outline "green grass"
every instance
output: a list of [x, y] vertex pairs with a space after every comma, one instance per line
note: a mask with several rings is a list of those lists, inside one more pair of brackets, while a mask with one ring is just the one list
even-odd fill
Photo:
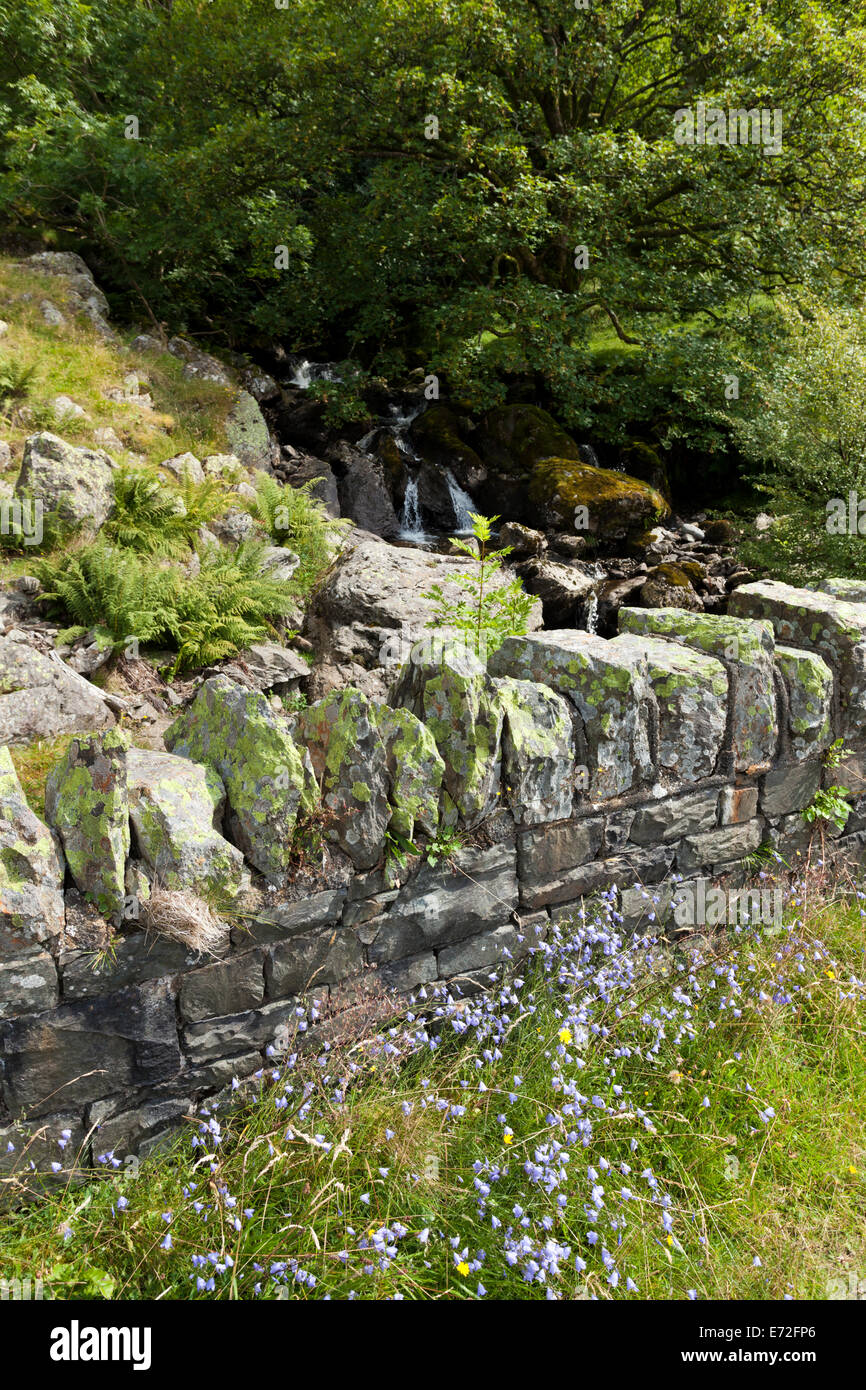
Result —
[[60, 762], [74, 735], [66, 734], [51, 740], [39, 740], [25, 746], [10, 746], [9, 751], [23, 791], [29, 805], [39, 816], [43, 814], [46, 781], [51, 770]]
[[[183, 377], [183, 364], [168, 353], [140, 355], [101, 340], [87, 321], [67, 313], [66, 323], [54, 329], [43, 323], [40, 302], [47, 298], [64, 310], [62, 278], [21, 271], [13, 262], [0, 260], [0, 296], [9, 330], [0, 343], [0, 360], [23, 364], [32, 371], [26, 399], [0, 419], [0, 436], [11, 444], [17, 468], [8, 478], [14, 482], [24, 441], [36, 428], [56, 431], [71, 442], [92, 447], [94, 429], [112, 426], [129, 452], [154, 465], [187, 450], [200, 458], [228, 450], [223, 424], [233, 401], [230, 392], [217, 384]], [[135, 371], [153, 398], [154, 410], [104, 399], [105, 388], [122, 385], [125, 375]], [[52, 401], [63, 393], [86, 410], [89, 420], [53, 416]], [[33, 418], [19, 408], [23, 403]]]
[[[220, 1115], [221, 1137], [195, 1131], [133, 1170], [102, 1165], [100, 1177], [7, 1217], [0, 1236], [0, 1262], [8, 1275], [42, 1277], [58, 1297], [191, 1298], [282, 1297], [473, 1299], [481, 1282], [489, 1299], [573, 1297], [680, 1299], [827, 1298], [832, 1279], [866, 1276], [866, 1150], [862, 1126], [866, 1085], [861, 989], [842, 982], [863, 974], [864, 938], [859, 903], [851, 899], [813, 907], [799, 935], [807, 942], [799, 974], [796, 943], [788, 932], [722, 936], [688, 985], [684, 954], [667, 951], [592, 1016], [610, 1035], [595, 1034], [580, 1053], [569, 1036], [579, 1004], [603, 969], [617, 974], [617, 955], [596, 953], [577, 990], [578, 957], [568, 945], [534, 966], [491, 1015], [474, 1000], [459, 1005], [432, 1048], [407, 1042], [420, 1024], [395, 1025], [393, 1058], [371, 1045], [335, 1046], [318, 1066], [312, 1051], [260, 1082], [242, 1104]], [[503, 1257], [506, 1228], [539, 1246], [551, 1239], [569, 1250], [545, 1284], [523, 1280], [524, 1255], [512, 1269]], [[568, 1163], [546, 1162], [561, 1181], [549, 1191], [523, 1171], [552, 1140], [564, 1145]], [[592, 1125], [586, 1146], [565, 1139], [578, 1121], [565, 1110], [574, 1085]], [[733, 968], [743, 982], [739, 1018], [717, 1006]], [[394, 1253], [382, 1267], [360, 1245], [382, 1230]], [[594, 1180], [603, 1185], [605, 1207], [591, 1223], [583, 1210]], [[314, 1274], [316, 1285], [285, 1281], [285, 1264]], [[792, 1004], [771, 1001], [783, 979], [798, 989]], [[620, 1280], [612, 1287], [600, 1252], [604, 1245], [615, 1260]], [[662, 1225], [661, 1195], [670, 1199], [671, 1234]], [[478, 1164], [490, 1190], [479, 1212]], [[670, 1013], [656, 1051], [657, 1024], [665, 1007]], [[688, 1007], [674, 997], [677, 983], [693, 1000]], [[214, 1279], [214, 1288], [196, 1292], [195, 1279]], [[616, 1058], [614, 1044], [632, 1049]]]
[[[170, 644], [178, 653], [175, 672], [224, 659], [253, 641], [280, 637], [283, 616], [307, 596], [333, 557], [333, 540], [340, 528], [306, 489], [294, 490], [262, 475], [254, 508], [264, 524], [259, 534], [296, 549], [301, 563], [289, 584], [258, 572], [261, 546], [203, 553], [196, 575], [165, 561], [194, 562], [199, 529], [240, 504], [231, 479], [207, 477], [203, 483], [179, 482], [159, 465], [174, 455], [188, 451], [201, 458], [228, 450], [224, 423], [235, 393], [214, 383], [183, 377], [183, 364], [167, 353], [141, 356], [101, 339], [87, 320], [74, 316], [64, 303], [62, 278], [31, 273], [0, 259], [0, 297], [10, 329], [0, 344], [0, 437], [11, 445], [13, 462], [3, 482], [8, 486], [16, 481], [26, 438], [40, 428], [53, 430], [72, 443], [94, 447], [97, 428], [111, 425], [125, 447], [111, 451], [120, 465], [114, 479], [114, 506], [97, 542], [75, 534], [48, 515], [39, 556], [13, 535], [0, 538], [0, 580], [35, 572], [55, 599], [54, 611], [59, 620], [77, 628], [100, 627], [119, 640], [135, 635], [142, 643]], [[106, 388], [120, 385], [131, 371], [153, 398], [154, 410], [105, 399]], [[62, 393], [84, 408], [89, 418], [56, 418], [51, 401]], [[66, 324], [54, 329], [43, 322], [39, 304], [47, 297], [67, 312]]]

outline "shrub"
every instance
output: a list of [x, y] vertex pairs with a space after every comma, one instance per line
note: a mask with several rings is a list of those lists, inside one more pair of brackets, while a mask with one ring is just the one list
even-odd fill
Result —
[[758, 384], [759, 408], [734, 424], [739, 445], [755, 469], [757, 486], [766, 493], [777, 521], [767, 533], [746, 541], [741, 552], [745, 561], [792, 583], [806, 583], [830, 574], [866, 576], [866, 548], [862, 535], [829, 529], [828, 502], [837, 497], [847, 503], [850, 492], [866, 495], [866, 397], [861, 386], [866, 375], [866, 317], [860, 312], [836, 307], [831, 311], [813, 302], [799, 308], [783, 303], [780, 315], [788, 336], [784, 346], [773, 348]]

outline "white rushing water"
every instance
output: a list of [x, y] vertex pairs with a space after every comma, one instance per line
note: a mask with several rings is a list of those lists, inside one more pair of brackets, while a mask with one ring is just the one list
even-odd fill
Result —
[[421, 522], [417, 480], [409, 478], [407, 482], [400, 522], [400, 538], [419, 542], [426, 539]]
[[472, 534], [472, 525], [471, 514], [476, 511], [476, 505], [471, 498], [459, 485], [451, 470], [446, 468], [444, 472], [448, 487], [449, 493], [455, 515], [455, 528], [457, 534]]
[[586, 632], [594, 635], [597, 631], [598, 614], [599, 602], [597, 592], [593, 592], [589, 597], [586, 604], [585, 619], [585, 628]]
[[289, 383], [305, 390], [309, 388], [315, 380], [336, 381], [340, 379], [333, 367], [326, 363], [315, 363], [303, 358], [295, 367], [292, 375], [289, 379]]

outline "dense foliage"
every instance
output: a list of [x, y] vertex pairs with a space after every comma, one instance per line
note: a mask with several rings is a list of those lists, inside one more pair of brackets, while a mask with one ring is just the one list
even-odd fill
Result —
[[[862, 276], [864, 7], [831, 1], [787, 0], [761, 8], [734, 0], [614, 0], [580, 9], [568, 0], [298, 0], [285, 8], [267, 0], [66, 0], [0, 0], [0, 195], [15, 220], [88, 245], [117, 293], [164, 320], [251, 340], [255, 335], [356, 362], [385, 376], [419, 365], [477, 404], [499, 398], [515, 374], [532, 377], [568, 424], [614, 440], [650, 422], [664, 445], [682, 436], [713, 449], [725, 441], [725, 375], [743, 377], [739, 409], [747, 412], [750, 352], [772, 326], [771, 299], [782, 287], [807, 285], [833, 303], [856, 295]], [[781, 150], [676, 143], [674, 113], [701, 100], [724, 107], [781, 111]]]

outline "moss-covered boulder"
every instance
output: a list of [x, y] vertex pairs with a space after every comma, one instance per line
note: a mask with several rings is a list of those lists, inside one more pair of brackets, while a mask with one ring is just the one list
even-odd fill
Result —
[[568, 700], [579, 716], [576, 753], [578, 764], [586, 768], [586, 777], [581, 779], [594, 800], [621, 795], [652, 775], [649, 735], [650, 686], [648, 680], [646, 658], [636, 652], [615, 650], [612, 644], [592, 634], [568, 629], [508, 638], [488, 663], [492, 675], [528, 680], [550, 687]]
[[579, 462], [581, 457], [578, 446], [549, 413], [536, 405], [516, 403], [494, 407], [484, 415], [478, 431], [478, 447], [486, 461], [505, 473], [516, 474], [527, 477], [541, 460], [555, 458]]
[[703, 605], [695, 590], [685, 566], [672, 563], [661, 563], [650, 570], [640, 593], [640, 605], [650, 608], [661, 608], [674, 607], [697, 612], [702, 611]]
[[571, 710], [566, 700], [547, 687], [531, 682], [505, 677], [494, 681], [504, 712], [502, 747], [502, 785], [508, 804], [518, 824], [536, 824], [564, 819], [571, 815], [575, 786], [575, 757]]
[[0, 749], [0, 962], [12, 958], [59, 935], [64, 928], [63, 864], [57, 843], [50, 830], [33, 812], [26, 801], [8, 748], [3, 745]]
[[126, 763], [129, 740], [123, 729], [114, 729], [106, 732], [81, 736], [73, 739], [63, 759], [50, 773], [46, 785], [45, 807], [47, 820], [59, 834], [67, 864], [77, 887], [102, 915], [116, 924], [122, 919], [125, 894], [125, 870], [130, 848], [129, 808]]
[[322, 795], [322, 805], [331, 814], [324, 833], [347, 853], [358, 870], [371, 869], [381, 857], [391, 813], [388, 797], [389, 779], [387, 751], [378, 727], [376, 706], [357, 687], [331, 693], [302, 712], [298, 721], [298, 737], [308, 751]]
[[649, 679], [658, 709], [658, 763], [660, 771], [668, 774], [678, 782], [696, 781], [713, 773], [723, 744], [727, 713], [728, 678], [725, 666], [714, 657], [660, 638], [620, 635], [609, 644], [615, 649], [640, 652], [646, 659]]
[[437, 403], [431, 405], [416, 418], [411, 426], [411, 441], [420, 459], [438, 469], [451, 469], [461, 486], [472, 491], [486, 480], [487, 469], [475, 449], [463, 439], [461, 417], [447, 405]]
[[817, 654], [778, 644], [775, 649], [775, 663], [784, 683], [787, 697], [787, 714], [791, 756], [797, 761], [816, 756], [828, 746], [832, 738], [833, 673], [824, 660]]
[[501, 759], [500, 744], [504, 711], [495, 688], [482, 663], [463, 643], [446, 639], [440, 643], [428, 638], [415, 643], [388, 700], [393, 707], [410, 709], [429, 729], [444, 763], [444, 786], [465, 826], [472, 828], [486, 818], [497, 804], [500, 787]]
[[248, 860], [274, 884], [284, 884], [292, 853], [291, 837], [300, 811], [315, 806], [315, 794], [300, 751], [264, 696], [246, 689], [219, 675], [205, 681], [190, 704], [164, 734], [168, 750], [212, 769], [225, 785], [229, 808], [226, 830]]
[[570, 457], [548, 457], [535, 464], [529, 478], [527, 497], [530, 524], [558, 528], [569, 528], [603, 538], [621, 538], [645, 530], [649, 525], [669, 515], [669, 507], [663, 496], [648, 484], [619, 471], [596, 468]]
[[773, 670], [774, 638], [771, 623], [746, 621], [740, 618], [690, 613], [674, 608], [652, 610], [623, 607], [619, 612], [619, 631], [664, 638], [715, 657], [725, 665], [729, 678], [729, 699], [731, 707], [731, 738], [736, 770], [743, 771], [768, 767], [775, 753], [778, 739], [776, 700]]
[[[839, 732], [843, 737], [862, 740], [866, 716], [866, 605], [826, 593], [797, 588], [773, 581], [764, 581], [740, 586], [731, 596], [729, 611], [741, 616], [768, 620], [781, 644], [816, 652], [822, 656], [834, 672], [841, 718]], [[838, 587], [840, 581], [826, 581]]]
[[391, 830], [411, 840], [417, 830], [434, 837], [438, 827], [440, 797], [445, 767], [432, 734], [416, 716], [406, 709], [378, 706], [376, 710], [377, 726], [386, 751], [390, 780]]
[[158, 881], [172, 889], [190, 889], [201, 894], [217, 893], [235, 896], [248, 882], [242, 852], [219, 833], [226, 797], [224, 785], [213, 769], [177, 755], [132, 747], [127, 756], [127, 765], [130, 817], [140, 855]]

